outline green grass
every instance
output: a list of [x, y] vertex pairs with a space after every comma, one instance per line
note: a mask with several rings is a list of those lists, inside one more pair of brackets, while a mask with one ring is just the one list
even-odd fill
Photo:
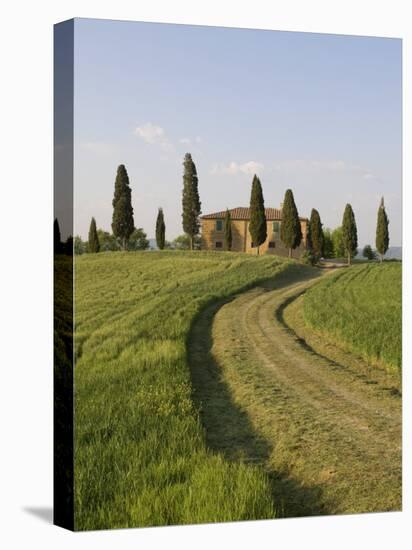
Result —
[[349, 269], [340, 271], [316, 285], [306, 293], [304, 301], [304, 318], [310, 327], [323, 333], [333, 341], [360, 355], [369, 362], [394, 370], [401, 368], [402, 337], [402, 317], [401, 313], [402, 299], [401, 289], [402, 277], [402, 264], [397, 262], [379, 264], [354, 266]]
[[295, 263], [269, 256], [258, 258], [235, 253], [181, 252], [104, 253], [76, 258], [75, 399], [75, 524], [76, 530], [272, 518], [277, 514], [267, 475], [259, 467], [227, 459], [223, 454], [208, 450], [198, 411], [192, 402], [192, 390], [187, 353], [187, 339], [193, 321], [206, 304], [225, 297], [289, 270], [300, 269]]

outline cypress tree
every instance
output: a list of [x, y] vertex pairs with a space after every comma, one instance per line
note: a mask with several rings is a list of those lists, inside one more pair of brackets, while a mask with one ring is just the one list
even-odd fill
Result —
[[94, 217], [92, 217], [89, 230], [88, 239], [88, 251], [92, 253], [98, 253], [100, 250], [100, 245], [98, 236], [97, 231], [96, 222]]
[[351, 260], [356, 254], [358, 244], [357, 235], [357, 228], [354, 213], [352, 208], [350, 204], [347, 204], [344, 212], [342, 224], [342, 240], [344, 251], [347, 256], [348, 260], [348, 265], [351, 265]]
[[194, 240], [199, 233], [200, 226], [199, 219], [201, 211], [201, 204], [198, 191], [198, 178], [196, 168], [190, 153], [186, 153], [183, 164], [184, 168], [182, 200], [182, 223], [184, 232], [189, 236], [190, 242], [190, 249], [193, 250]]
[[72, 236], [70, 234], [63, 246], [64, 253], [69, 256], [73, 256], [73, 249], [74, 241]]
[[324, 238], [321, 221], [319, 213], [316, 209], [312, 209], [310, 218], [308, 226], [308, 233], [307, 237], [308, 243], [308, 247], [313, 256], [318, 259], [323, 255]]
[[54, 235], [54, 254], [58, 254], [60, 253], [62, 248], [61, 239], [61, 235], [58, 220], [59, 219], [55, 218], [53, 227]]
[[116, 238], [120, 239], [123, 250], [127, 250], [128, 240], [134, 229], [133, 208], [131, 202], [131, 192], [128, 175], [125, 167], [122, 163], [118, 168], [115, 183], [114, 197], [112, 202], [113, 208], [112, 227], [113, 233]]
[[388, 249], [389, 245], [389, 233], [388, 229], [389, 221], [386, 212], [384, 204], [384, 198], [382, 197], [380, 205], [378, 211], [377, 223], [376, 234], [376, 248], [380, 255], [380, 259], [382, 263], [383, 258]]
[[267, 225], [265, 213], [263, 194], [260, 179], [255, 175], [254, 175], [251, 192], [250, 205], [250, 217], [249, 230], [254, 246], [257, 247], [257, 253], [259, 256], [259, 248], [262, 243], [264, 243], [267, 237]]
[[163, 250], [165, 246], [165, 226], [163, 210], [162, 208], [159, 208], [156, 223], [156, 241], [157, 245], [160, 250]]
[[297, 209], [296, 207], [292, 190], [288, 189], [285, 194], [282, 211], [282, 220], [280, 230], [280, 236], [282, 241], [289, 250], [289, 257], [292, 257], [292, 250], [298, 247], [302, 240], [302, 235], [301, 226]]
[[224, 233], [225, 249], [229, 251], [231, 250], [232, 246], [232, 235], [231, 216], [230, 212], [227, 208], [224, 224]]

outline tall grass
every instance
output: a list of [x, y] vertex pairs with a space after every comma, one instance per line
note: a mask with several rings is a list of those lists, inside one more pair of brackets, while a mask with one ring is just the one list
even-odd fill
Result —
[[369, 361], [393, 369], [401, 369], [402, 335], [402, 294], [401, 289], [402, 277], [400, 261], [381, 264], [365, 264], [341, 271], [316, 285], [306, 293], [304, 301], [304, 311], [305, 321], [312, 327], [323, 332], [334, 340], [343, 344]]
[[257, 467], [227, 460], [206, 448], [204, 434], [191, 397], [192, 390], [187, 360], [186, 340], [193, 319], [208, 302], [231, 294], [289, 269], [296, 269], [291, 262], [271, 257], [257, 258], [235, 253], [181, 252], [104, 253], [76, 258], [75, 347], [76, 358], [75, 383], [75, 529], [92, 529], [270, 518], [276, 515], [267, 475]]

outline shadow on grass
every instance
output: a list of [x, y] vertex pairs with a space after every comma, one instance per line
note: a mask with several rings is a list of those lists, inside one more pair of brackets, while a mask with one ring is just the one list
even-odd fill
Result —
[[[328, 513], [320, 504], [321, 489], [317, 487], [304, 487], [285, 473], [268, 470], [267, 462], [272, 451], [272, 444], [259, 435], [252, 425], [246, 412], [233, 401], [229, 386], [222, 380], [220, 367], [211, 353], [213, 343], [212, 328], [214, 317], [220, 307], [234, 299], [234, 295], [208, 305], [197, 317], [193, 323], [188, 338], [187, 347], [193, 390], [193, 399], [200, 413], [200, 417], [205, 433], [207, 447], [213, 451], [221, 453], [229, 460], [261, 465], [268, 474], [275, 508], [280, 517], [294, 517], [324, 514]], [[261, 282], [254, 286], [268, 290], [281, 288], [302, 280], [308, 280], [320, 275], [317, 270], [292, 267], [276, 277]]]

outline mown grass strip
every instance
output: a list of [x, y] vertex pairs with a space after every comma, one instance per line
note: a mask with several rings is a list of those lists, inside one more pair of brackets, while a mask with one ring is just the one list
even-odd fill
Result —
[[323, 333], [334, 341], [359, 354], [368, 361], [392, 370], [401, 370], [402, 336], [402, 270], [400, 262], [389, 262], [381, 265], [373, 264], [354, 266], [349, 269], [340, 271], [317, 284], [305, 294], [304, 305], [304, 317], [309, 326]]

